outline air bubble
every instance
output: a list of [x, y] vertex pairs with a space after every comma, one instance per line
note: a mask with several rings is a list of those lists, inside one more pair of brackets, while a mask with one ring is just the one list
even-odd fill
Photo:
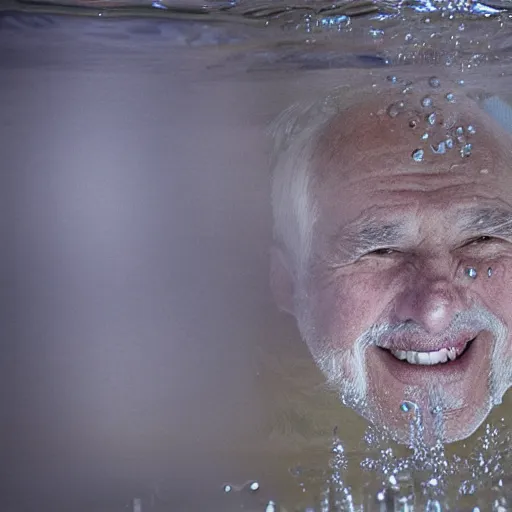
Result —
[[440, 79], [434, 76], [429, 79], [429, 85], [434, 88], [438, 88], [441, 84]]
[[448, 137], [445, 142], [448, 149], [452, 149], [454, 145], [453, 139], [450, 137]]
[[427, 511], [425, 512], [440, 512], [442, 511], [442, 507], [439, 501], [437, 500], [428, 500], [425, 510]]
[[421, 101], [421, 105], [426, 108], [430, 107], [433, 105], [433, 101], [431, 97], [427, 96], [425, 96]]
[[393, 83], [397, 83], [398, 79], [397, 77], [393, 75], [389, 75], [388, 77], [387, 75], [387, 80]]
[[467, 274], [470, 278], [475, 279], [477, 276], [477, 272], [475, 268], [471, 267], [465, 270], [466, 276]]
[[[423, 161], [424, 155], [424, 150], [422, 149], [417, 149], [412, 153], [412, 157], [414, 161], [419, 162]], [[402, 410], [404, 410], [403, 408], [402, 406]]]
[[377, 501], [380, 502], [384, 501], [385, 499], [385, 493], [383, 491], [379, 491], [376, 496]]
[[472, 144], [468, 143], [461, 148], [460, 152], [462, 157], [467, 157], [471, 155], [472, 148]]
[[475, 128], [471, 125], [470, 124], [467, 128], [467, 132], [472, 135], [474, 135], [476, 132]]
[[228, 484], [226, 484], [223, 488], [224, 492], [227, 493], [231, 492], [232, 488], [232, 486]]
[[457, 83], [462, 86], [465, 85], [465, 81], [463, 79], [459, 79]]
[[428, 124], [433, 125], [435, 124], [436, 120], [436, 113], [434, 112], [430, 114], [426, 117]]
[[393, 118], [398, 116], [401, 111], [403, 111], [403, 110], [405, 106], [404, 102], [401, 101], [390, 105], [387, 110], [388, 115]]
[[453, 93], [449, 92], [450, 93], [447, 93], [445, 97], [448, 102], [455, 102], [455, 97]]
[[258, 482], [256, 481], [255, 481], [251, 483], [249, 489], [254, 492], [258, 490], [259, 490], [260, 486]]
[[446, 146], [444, 140], [437, 145], [438, 146], [431, 145], [431, 147], [432, 151], [436, 154], [445, 154], [446, 152]]
[[456, 128], [456, 132], [455, 132], [457, 136], [462, 136], [464, 135], [464, 131], [462, 126], [460, 126]]
[[333, 453], [340, 453], [338, 454], [344, 453], [344, 449], [342, 444], [341, 443], [337, 443], [332, 449]]
[[410, 33], [407, 33], [405, 36], [405, 41], [408, 42], [412, 41], [413, 37], [414, 36]]
[[421, 137], [422, 140], [427, 140], [429, 138], [429, 134], [428, 133], [424, 133]]
[[274, 501], [270, 500], [267, 505], [265, 511], [266, 512], [276, 512], [275, 503]]
[[487, 274], [489, 278], [491, 277], [493, 272], [491, 267], [489, 267], [487, 271]]
[[412, 118], [409, 122], [409, 126], [410, 128], [414, 128], [417, 127], [418, 123], [417, 120], [413, 119]]

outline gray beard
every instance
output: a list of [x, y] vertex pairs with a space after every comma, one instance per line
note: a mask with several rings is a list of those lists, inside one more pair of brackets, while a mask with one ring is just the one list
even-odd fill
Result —
[[[337, 339], [318, 338], [318, 329], [307, 308], [302, 307], [303, 314], [298, 320], [299, 329], [304, 340], [307, 344], [316, 363], [326, 377], [328, 386], [337, 393], [344, 404], [356, 410], [371, 420], [372, 413], [378, 406], [368, 392], [368, 373], [366, 365], [366, 350], [371, 346], [378, 345], [384, 336], [388, 337], [397, 334], [410, 333], [416, 335], [426, 335], [419, 326], [406, 322], [395, 325], [383, 324], [375, 324], [357, 338], [349, 348], [331, 348], [341, 346]], [[484, 308], [474, 307], [457, 314], [445, 333], [449, 336], [465, 329], [490, 332], [494, 340], [491, 357], [491, 371], [489, 377], [489, 389], [490, 401], [488, 408], [501, 402], [505, 393], [512, 384], [512, 362], [507, 352], [508, 330], [501, 320]], [[454, 402], [446, 391], [428, 389], [428, 396], [435, 395], [437, 400], [441, 400], [447, 409], [457, 408], [461, 405]], [[415, 394], [415, 390], [409, 389], [407, 395]]]

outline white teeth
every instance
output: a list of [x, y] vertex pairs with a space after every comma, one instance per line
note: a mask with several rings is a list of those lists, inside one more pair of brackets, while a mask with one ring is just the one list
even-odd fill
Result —
[[398, 350], [396, 351], [392, 351], [392, 354], [397, 358], [401, 360], [406, 360], [407, 358], [407, 353], [406, 351]]
[[445, 363], [449, 360], [452, 361], [457, 358], [457, 353], [455, 347], [453, 347], [440, 349], [439, 351], [425, 352], [394, 350], [391, 351], [394, 357], [400, 360], [407, 360], [407, 363], [421, 365], [433, 365], [441, 363]]
[[430, 356], [428, 352], [418, 352], [416, 357], [417, 361], [417, 363], [421, 365], [425, 365], [430, 364]]

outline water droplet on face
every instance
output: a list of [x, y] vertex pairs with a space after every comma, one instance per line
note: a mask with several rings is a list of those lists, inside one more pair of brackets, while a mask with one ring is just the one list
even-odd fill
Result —
[[377, 501], [381, 502], [385, 500], [385, 493], [383, 491], [379, 491], [376, 496]]
[[427, 140], [429, 138], [429, 134], [428, 133], [424, 133], [421, 137], [422, 140]]
[[448, 149], [452, 149], [454, 144], [453, 139], [450, 137], [448, 137], [445, 142]]
[[430, 114], [426, 117], [426, 119], [429, 125], [434, 125], [436, 121], [436, 113], [434, 112]]
[[424, 150], [422, 149], [417, 149], [412, 153], [412, 157], [414, 161], [419, 162], [423, 161], [424, 155]]
[[438, 78], [434, 76], [429, 79], [429, 85], [434, 88], [438, 88], [441, 84], [439, 78]]
[[487, 271], [487, 274], [489, 278], [491, 277], [493, 272], [491, 267], [489, 267]]
[[476, 279], [477, 275], [477, 272], [475, 268], [471, 267], [470, 267], [466, 269], [465, 272], [467, 276], [473, 279]]
[[407, 33], [404, 38], [406, 42], [408, 42], [412, 41], [413, 37], [411, 33]]
[[462, 79], [458, 80], [457, 84], [458, 82], [458, 86], [459, 85], [463, 86], [465, 83], [466, 82]]
[[471, 154], [472, 148], [472, 144], [468, 143], [461, 148], [460, 152], [462, 157], [469, 157]]
[[409, 412], [410, 410], [410, 409], [407, 403], [405, 402], [400, 405], [400, 409], [404, 412]]
[[231, 492], [232, 488], [231, 485], [227, 484], [223, 487], [224, 492], [227, 493]]
[[455, 102], [455, 98], [454, 94], [450, 92], [451, 93], [447, 93], [445, 97], [448, 102]]
[[412, 128], [416, 128], [418, 124], [417, 120], [413, 119], [409, 121], [409, 127]]
[[456, 135], [459, 136], [463, 136], [464, 132], [463, 128], [464, 127], [460, 126], [456, 128]]
[[387, 76], [387, 80], [391, 82], [392, 83], [397, 83], [398, 80], [396, 76], [392, 75], [388, 75], [390, 76]]
[[255, 481], [250, 484], [250, 490], [254, 492], [255, 491], [259, 490], [260, 486], [258, 482], [256, 481]]
[[431, 145], [431, 147], [432, 151], [436, 154], [445, 154], [446, 152], [446, 146], [444, 140], [437, 145], [438, 146]]
[[437, 486], [438, 484], [438, 480], [435, 478], [431, 478], [428, 482], [429, 485], [432, 486]]
[[470, 124], [467, 128], [467, 132], [472, 135], [474, 135], [476, 132], [475, 128], [471, 125]]
[[433, 101], [431, 97], [427, 96], [425, 96], [421, 101], [421, 105], [426, 108], [430, 107], [433, 105]]

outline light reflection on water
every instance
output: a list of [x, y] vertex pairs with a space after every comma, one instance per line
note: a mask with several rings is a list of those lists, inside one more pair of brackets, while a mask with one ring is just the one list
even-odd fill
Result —
[[[178, 510], [261, 510], [272, 511], [403, 510], [510, 510], [511, 477], [509, 398], [467, 442], [429, 448], [422, 441], [417, 416], [412, 423], [411, 447], [401, 447], [348, 411], [329, 414], [334, 402], [320, 394], [320, 377], [301, 348], [291, 358], [285, 350], [299, 341], [293, 326], [272, 313], [266, 282], [266, 249], [256, 248], [268, 244], [267, 177], [238, 176], [247, 159], [258, 169], [264, 168], [268, 151], [261, 137], [269, 121], [286, 106], [336, 85], [395, 76], [406, 82], [419, 74], [433, 77], [432, 67], [455, 70], [469, 87], [506, 96], [510, 90], [510, 22], [505, 3], [449, 2], [369, 3], [301, 4], [290, 10], [285, 3], [215, 2], [174, 6], [165, 1], [146, 3], [147, 10], [104, 2], [11, 3], [1, 16], [2, 87], [10, 99], [4, 141], [7, 162], [20, 173], [5, 184], [31, 213], [23, 222], [23, 207], [11, 205], [23, 234], [14, 265], [25, 276], [17, 306], [27, 308], [24, 328], [14, 333], [17, 368], [6, 365], [7, 390], [23, 381], [11, 402], [26, 403], [6, 430], [16, 449], [6, 455], [14, 470], [6, 476], [6, 496], [12, 510], [57, 510], [64, 485], [72, 489], [62, 510]], [[173, 258], [193, 277], [204, 264], [204, 253], [212, 259], [210, 271], [221, 276], [190, 282], [177, 271], [154, 275], [149, 267], [164, 269]], [[212, 332], [216, 338], [229, 338], [223, 349], [234, 356], [229, 366], [213, 347], [194, 346], [190, 338], [208, 342]], [[311, 381], [313, 413], [303, 403], [290, 372]], [[85, 256], [73, 227], [75, 221], [86, 230], [87, 241], [102, 249]], [[184, 245], [178, 250], [172, 242], [155, 254], [148, 248], [169, 231]], [[178, 159], [185, 172], [166, 178], [162, 158]], [[108, 169], [106, 176], [85, 165], [74, 174], [72, 166], [91, 157], [98, 169]], [[273, 335], [291, 340], [282, 350], [267, 346]], [[241, 210], [257, 241], [247, 242], [247, 225], [233, 220]], [[46, 293], [57, 276], [65, 284], [53, 296]], [[185, 349], [165, 345], [177, 331]], [[44, 329], [48, 353], [33, 343]], [[144, 288], [146, 299], [128, 295], [132, 286]], [[37, 134], [54, 130], [56, 136], [43, 143]], [[215, 171], [236, 184], [224, 188]], [[58, 337], [80, 340], [74, 350]], [[45, 176], [31, 174], [40, 165], [49, 169]], [[195, 214], [186, 200], [187, 193], [197, 201]], [[107, 190], [113, 193], [104, 202], [95, 200]], [[13, 13], [20, 5], [36, 14]], [[146, 336], [159, 341], [140, 346]], [[66, 157], [61, 169], [54, 154]], [[67, 86], [54, 98], [59, 82]], [[186, 230], [178, 221], [189, 216]], [[55, 263], [54, 250], [64, 263]], [[110, 286], [99, 292], [104, 279]]]

